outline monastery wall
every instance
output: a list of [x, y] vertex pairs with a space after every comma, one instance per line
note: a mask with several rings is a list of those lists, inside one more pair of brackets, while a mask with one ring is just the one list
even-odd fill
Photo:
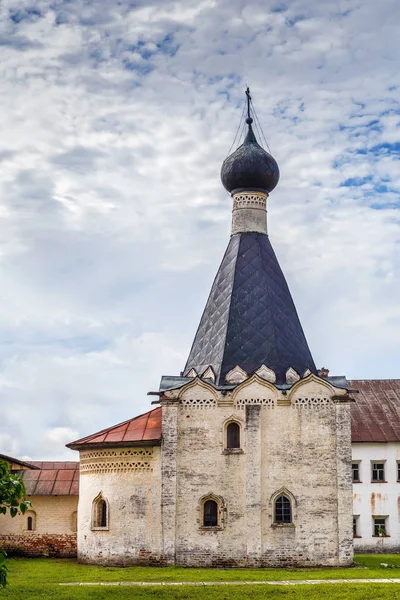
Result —
[[11, 554], [21, 554], [27, 556], [52, 556], [71, 557], [76, 556], [76, 546], [77, 514], [78, 496], [53, 496], [29, 496], [32, 506], [24, 515], [18, 515], [13, 518], [8, 515], [0, 515], [0, 547], [4, 549]]
[[[192, 566], [346, 565], [353, 560], [351, 509], [352, 502], [350, 424], [350, 405], [334, 400], [335, 392], [331, 387], [317, 381], [302, 381], [285, 396], [272, 385], [257, 379], [241, 385], [231, 394], [221, 395], [209, 386], [197, 384], [180, 394], [179, 405], [163, 405], [163, 413], [176, 413], [177, 436], [170, 428], [167, 436], [164, 428], [164, 444], [168, 443], [168, 437], [176, 439], [177, 453], [162, 469], [171, 468], [171, 461], [176, 460], [176, 517], [175, 554], [177, 564]], [[282, 492], [291, 499], [293, 517], [292, 523], [274, 523], [274, 498]], [[241, 430], [241, 449], [228, 450], [226, 446], [226, 425], [232, 421], [239, 423]], [[218, 527], [203, 527], [204, 501], [212, 499], [218, 503]], [[172, 529], [164, 511], [163, 525]], [[172, 558], [172, 547], [168, 556]], [[168, 424], [173, 426], [174, 418]]]
[[[139, 564], [159, 564], [161, 552], [161, 525], [160, 512], [161, 496], [160, 461], [160, 447], [145, 446], [81, 451], [78, 545], [78, 557], [81, 562], [112, 565]], [[104, 499], [107, 506], [107, 525], [97, 527], [94, 518], [95, 500]]]

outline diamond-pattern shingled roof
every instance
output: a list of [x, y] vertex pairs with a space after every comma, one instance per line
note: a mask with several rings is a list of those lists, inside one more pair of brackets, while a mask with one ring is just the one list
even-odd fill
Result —
[[67, 445], [70, 448], [78, 450], [84, 447], [92, 446], [115, 445], [130, 445], [131, 443], [148, 442], [160, 443], [161, 437], [161, 409], [160, 407], [153, 410], [121, 423], [75, 441]]
[[28, 461], [37, 469], [33, 470], [24, 470], [18, 471], [21, 475], [26, 489], [27, 495], [31, 496], [40, 495], [79, 495], [79, 462], [73, 462]]
[[275, 371], [278, 383], [284, 382], [286, 370], [292, 366], [301, 376], [307, 369], [317, 372], [287, 284], [268, 237], [260, 233], [240, 233], [232, 236], [211, 290], [184, 372], [187, 373], [192, 367], [200, 374], [211, 364], [217, 376], [217, 383], [223, 384], [227, 373], [237, 365], [250, 374], [264, 364]]

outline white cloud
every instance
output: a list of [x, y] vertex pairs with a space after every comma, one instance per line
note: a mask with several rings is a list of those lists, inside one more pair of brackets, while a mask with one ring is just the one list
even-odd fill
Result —
[[134, 8], [129, 2], [61, 3], [4, 0], [0, 8], [1, 77], [0, 152], [0, 397], [6, 413], [0, 428], [0, 451], [39, 458], [74, 456], [62, 447], [69, 432], [82, 436], [151, 408], [146, 392], [157, 387], [161, 374], [177, 374], [183, 368], [206, 298], [229, 236], [231, 200], [219, 183], [219, 168], [231, 144], [241, 112], [245, 83], [250, 85], [258, 115], [281, 170], [281, 182], [269, 200], [269, 227], [271, 238], [291, 288], [316, 362], [351, 377], [399, 377], [400, 327], [398, 300], [400, 294], [398, 133], [399, 127], [397, 2], [310, 2], [291, 0], [287, 3], [235, 0], [138, 3]]

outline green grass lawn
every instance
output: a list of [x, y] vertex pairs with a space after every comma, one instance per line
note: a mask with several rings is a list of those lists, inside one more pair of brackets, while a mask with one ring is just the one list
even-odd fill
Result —
[[[12, 558], [8, 560], [9, 574], [9, 585], [4, 591], [0, 591], [0, 599], [5, 598], [15, 600], [39, 600], [55, 599], [59, 600], [82, 599], [116, 599], [132, 598], [136, 600], [156, 598], [161, 600], [173, 598], [180, 599], [238, 600], [267, 598], [272, 600], [282, 598], [297, 600], [326, 598], [334, 600], [350, 599], [355, 600], [400, 600], [400, 584], [362, 584], [352, 583], [350, 579], [359, 579], [400, 578], [400, 555], [357, 555], [355, 567], [339, 569], [231, 569], [227, 570], [209, 569], [131, 567], [123, 568], [82, 565], [71, 559], [28, 559]], [[278, 587], [274, 586], [188, 587], [151, 587], [145, 588], [120, 586], [116, 587], [89, 586], [75, 587], [58, 586], [59, 583], [76, 582], [177, 581], [238, 581], [293, 580], [297, 579], [344, 579], [343, 584], [323, 584], [315, 586]], [[380, 567], [381, 561], [395, 567], [388, 569]]]

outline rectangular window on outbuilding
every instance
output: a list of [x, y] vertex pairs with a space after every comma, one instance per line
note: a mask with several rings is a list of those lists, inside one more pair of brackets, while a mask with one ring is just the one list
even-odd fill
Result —
[[353, 537], [360, 537], [359, 532], [359, 516], [354, 516], [353, 514]]
[[375, 482], [384, 482], [385, 480], [385, 463], [383, 462], [373, 462], [372, 465], [372, 481]]
[[381, 517], [373, 517], [374, 532], [373, 533], [374, 536], [385, 537], [388, 535], [387, 528], [387, 517], [379, 516]]
[[397, 481], [400, 481], [400, 461], [397, 461]]
[[352, 465], [352, 478], [353, 482], [360, 482], [360, 463], [358, 462], [353, 462]]

